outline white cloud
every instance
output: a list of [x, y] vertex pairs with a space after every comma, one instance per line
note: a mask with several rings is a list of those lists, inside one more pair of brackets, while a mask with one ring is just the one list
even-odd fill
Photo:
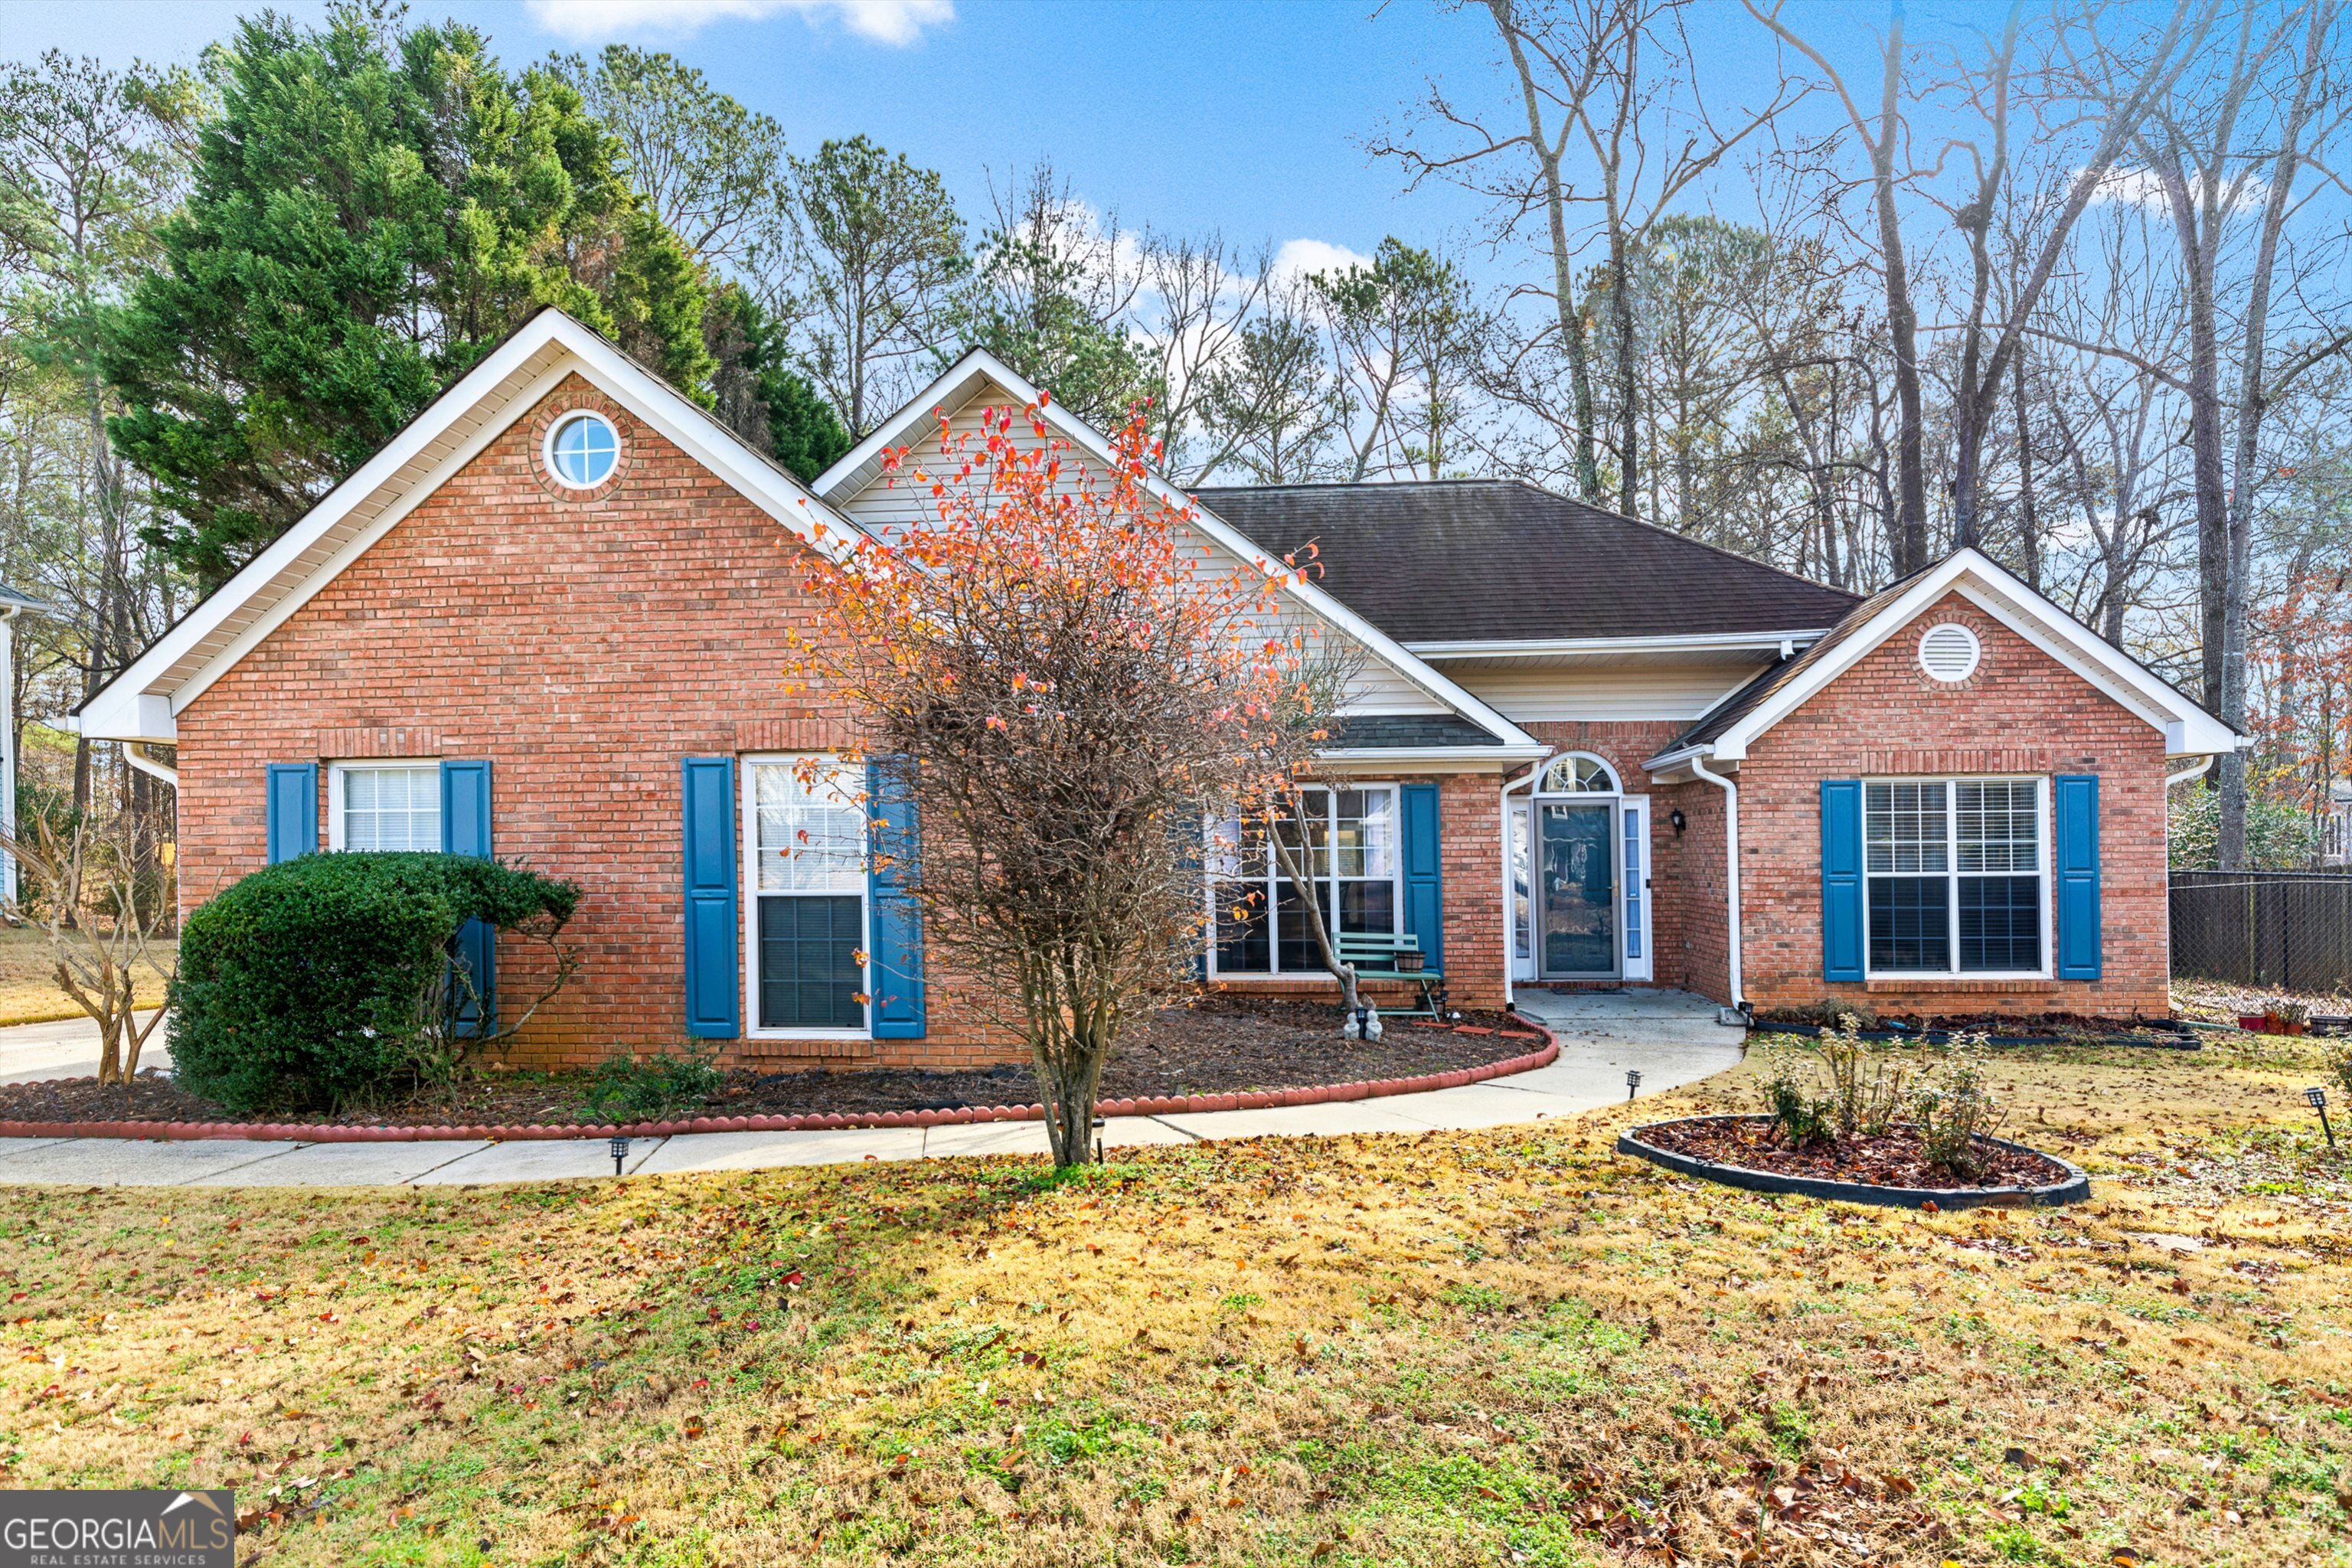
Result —
[[1275, 277], [1286, 284], [1316, 272], [1339, 273], [1351, 266], [1370, 268], [1373, 258], [1345, 247], [1320, 240], [1302, 237], [1287, 240], [1277, 248], [1273, 264]]
[[954, 18], [953, 0], [529, 0], [528, 10], [538, 26], [576, 42], [593, 43], [633, 33], [686, 37], [720, 19], [759, 20], [784, 13], [797, 14], [812, 26], [835, 22], [855, 35], [898, 47], [915, 43], [926, 28], [945, 24]]

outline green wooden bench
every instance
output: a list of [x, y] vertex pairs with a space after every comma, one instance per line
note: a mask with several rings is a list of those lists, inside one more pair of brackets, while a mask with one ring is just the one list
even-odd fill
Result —
[[1336, 939], [1339, 960], [1353, 967], [1360, 982], [1400, 980], [1416, 984], [1420, 992], [1420, 1006], [1403, 1009], [1381, 1008], [1384, 1015], [1440, 1016], [1444, 979], [1442, 971], [1433, 965], [1410, 970], [1399, 966], [1398, 954], [1421, 952], [1416, 936], [1371, 933], [1339, 933]]

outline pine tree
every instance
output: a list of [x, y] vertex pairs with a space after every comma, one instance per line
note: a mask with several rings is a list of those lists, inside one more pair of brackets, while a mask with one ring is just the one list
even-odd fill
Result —
[[457, 24], [406, 28], [394, 12], [341, 5], [316, 29], [266, 12], [247, 19], [209, 61], [221, 110], [201, 131], [187, 209], [160, 233], [161, 262], [109, 321], [101, 365], [125, 411], [109, 425], [121, 453], [150, 475], [166, 514], [152, 541], [208, 586], [230, 576], [539, 307], [557, 304], [707, 403], [713, 363], [703, 341], [704, 281], [698, 267], [617, 173], [615, 145], [569, 84], [544, 70], [507, 78], [478, 32]]

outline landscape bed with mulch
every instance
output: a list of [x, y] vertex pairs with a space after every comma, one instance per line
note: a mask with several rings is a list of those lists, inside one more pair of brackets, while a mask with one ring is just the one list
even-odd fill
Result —
[[1866, 1008], [1846, 1010], [1825, 1005], [1757, 1013], [1753, 1022], [1759, 1030], [1809, 1037], [1833, 1033], [1846, 1015], [1856, 1018], [1862, 1037], [1881, 1040], [1923, 1040], [1939, 1044], [1960, 1033], [1983, 1033], [1992, 1045], [2063, 1044], [2145, 1046], [2194, 1050], [2198, 1043], [2193, 1029], [2169, 1019], [2109, 1017], [2055, 1012], [2034, 1015], [1973, 1014], [1921, 1016], [1877, 1013]]
[[1931, 1163], [1916, 1130], [1900, 1127], [1883, 1136], [1856, 1135], [1793, 1147], [1782, 1142], [1767, 1116], [1716, 1116], [1659, 1123], [1638, 1130], [1641, 1141], [1657, 1149], [1717, 1164], [1771, 1174], [1896, 1188], [1958, 1190], [2046, 1186], [2066, 1182], [2072, 1173], [2057, 1161], [2017, 1147], [1980, 1138], [1974, 1142], [1980, 1166], [1976, 1180], [1962, 1179]]
[[[1388, 1019], [1383, 1038], [1368, 1045], [1341, 1036], [1339, 1008], [1313, 1003], [1220, 998], [1168, 1007], [1126, 1035], [1102, 1077], [1103, 1100], [1291, 1089], [1446, 1073], [1525, 1055], [1539, 1047], [1541, 1037], [1522, 1021], [1500, 1014], [1465, 1015], [1462, 1028], [1444, 1028], [1411, 1019]], [[591, 1104], [589, 1075], [492, 1072], [412, 1097], [339, 1112], [229, 1111], [157, 1076], [143, 1075], [128, 1086], [102, 1086], [89, 1077], [0, 1086], [0, 1121], [291, 1122], [323, 1125], [598, 1125], [617, 1119]], [[707, 1117], [877, 1113], [1028, 1105], [1038, 1100], [1035, 1075], [1025, 1063], [947, 1072], [876, 1068], [786, 1071], [730, 1070], [715, 1092], [695, 1102], [666, 1108], [664, 1113]]]

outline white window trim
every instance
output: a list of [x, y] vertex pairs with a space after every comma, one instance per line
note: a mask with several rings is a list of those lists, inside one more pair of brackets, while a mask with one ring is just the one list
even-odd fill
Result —
[[[1880, 775], [1863, 779], [1863, 931], [1865, 981], [1965, 981], [2049, 980], [2053, 976], [2054, 916], [2053, 888], [2051, 788], [2048, 775], [1987, 773], [1920, 775]], [[2039, 901], [2041, 967], [2032, 970], [1968, 970], [1958, 967], [1960, 959], [1958, 881], [1965, 874], [1958, 870], [1957, 807], [1950, 787], [1961, 782], [2017, 782], [2022, 780], [2035, 784], [2036, 870], [2040, 890]], [[1871, 784], [1941, 784], [1947, 788], [1947, 828], [1948, 947], [1953, 967], [1943, 970], [1919, 969], [1880, 970], [1870, 966], [1870, 881], [1906, 873], [1872, 873], [1868, 868], [1868, 791]]]
[[[346, 837], [343, 781], [348, 773], [362, 772], [383, 772], [432, 769], [438, 774], [442, 758], [358, 759], [328, 762], [327, 802], [328, 851], [343, 852], [346, 848]], [[446, 841], [447, 824], [442, 824], [442, 840]]]
[[[1269, 980], [1301, 977], [1328, 977], [1329, 972], [1318, 966], [1290, 971], [1280, 969], [1279, 933], [1275, 931], [1269, 942], [1269, 968], [1225, 972], [1219, 966], [1216, 934], [1217, 889], [1220, 881], [1237, 881], [1241, 879], [1220, 879], [1213, 865], [1217, 851], [1208, 837], [1218, 831], [1225, 818], [1216, 817], [1204, 823], [1203, 896], [1208, 922], [1205, 931], [1206, 974], [1211, 978], [1228, 977], [1239, 980]], [[1392, 837], [1391, 876], [1392, 921], [1401, 923], [1404, 915], [1403, 866], [1404, 857], [1401, 784], [1391, 782], [1344, 780], [1337, 783], [1312, 783], [1306, 787], [1339, 791], [1384, 792], [1389, 797]], [[1270, 899], [1278, 897], [1280, 884], [1288, 881], [1276, 866], [1269, 847], [1264, 885]], [[1346, 878], [1354, 882], [1377, 882], [1377, 878]], [[1332, 931], [1335, 943], [1339, 933]]]
[[[567, 490], [583, 492], [595, 489], [611, 479], [618, 469], [622, 454], [621, 436], [616, 424], [608, 416], [595, 409], [572, 409], [560, 416], [551, 423], [542, 438], [541, 457], [543, 470], [556, 485]], [[614, 444], [613, 468], [603, 477], [586, 483], [576, 483], [564, 476], [555, 461], [554, 444], [559, 433], [583, 419], [593, 419], [602, 423], [612, 437]]]
[[[793, 766], [806, 761], [837, 763], [841, 761], [835, 753], [758, 753], [738, 757], [739, 876], [741, 930], [739, 963], [745, 1038], [791, 1040], [871, 1040], [874, 1008], [868, 985], [865, 1024], [860, 1027], [761, 1026], [759, 1020], [758, 882], [755, 769], [765, 766]], [[869, 879], [861, 875], [856, 895], [860, 900], [860, 952], [869, 952], [872, 930], [871, 893]], [[861, 850], [861, 870], [867, 867], [868, 855]]]

